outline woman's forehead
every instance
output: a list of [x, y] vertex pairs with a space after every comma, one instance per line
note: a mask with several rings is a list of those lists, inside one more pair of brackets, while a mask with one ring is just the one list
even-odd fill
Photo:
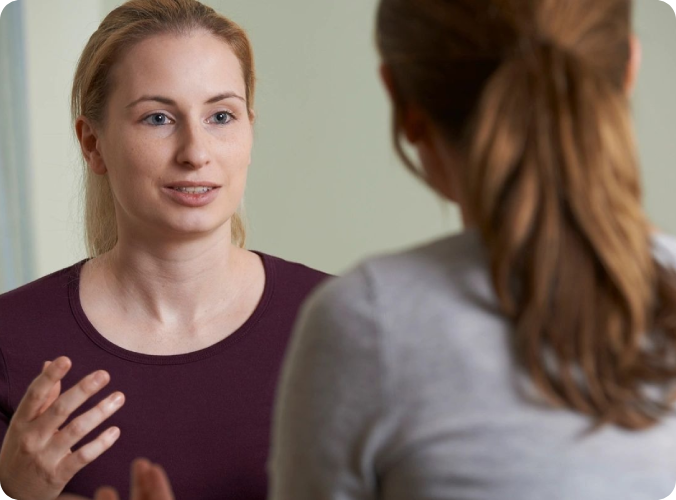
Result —
[[209, 33], [200, 31], [186, 35], [159, 35], [151, 37], [136, 44], [126, 51], [111, 70], [111, 78], [122, 97], [129, 98], [137, 94], [174, 94], [174, 97], [185, 96], [203, 97], [225, 92], [233, 92], [245, 96], [245, 85], [241, 65], [239, 60], [227, 42]]

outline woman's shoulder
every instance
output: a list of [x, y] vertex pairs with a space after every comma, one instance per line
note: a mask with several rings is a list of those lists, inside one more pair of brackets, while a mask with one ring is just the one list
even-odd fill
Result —
[[441, 272], [446, 273], [461, 272], [469, 268], [486, 266], [486, 253], [477, 230], [470, 229], [456, 234], [449, 235], [399, 251], [385, 253], [368, 258], [363, 261], [363, 265], [371, 269], [373, 273], [394, 279], [401, 279], [408, 275], [413, 275], [417, 276], [430, 274], [437, 275]]
[[[494, 296], [490, 282], [490, 274], [487, 254], [478, 233], [473, 230], [467, 230], [461, 233], [447, 236], [400, 251], [376, 255], [362, 261], [351, 272], [358, 274], [363, 274], [366, 278], [362, 283], [368, 282], [372, 294], [384, 311], [397, 310], [400, 306], [408, 308], [411, 303], [421, 304], [441, 301], [449, 303], [455, 300], [465, 301], [479, 298], [493, 302]], [[346, 295], [351, 293], [347, 288], [353, 288], [360, 280], [346, 279], [342, 286]]]
[[57, 296], [66, 297], [68, 293], [69, 285], [78, 280], [80, 270], [84, 260], [70, 266], [48, 274], [0, 295], [0, 316], [5, 312], [15, 314], [20, 310], [27, 308], [33, 309], [46, 300], [48, 301]]
[[287, 259], [269, 254], [259, 251], [252, 251], [262, 259], [266, 274], [266, 279], [274, 281], [287, 289], [296, 289], [300, 291], [309, 290], [314, 288], [320, 283], [333, 276], [327, 273], [296, 261]]
[[459, 287], [471, 293], [484, 295], [490, 300], [492, 292], [485, 253], [477, 232], [465, 231], [401, 251], [378, 254], [362, 260], [343, 275], [330, 281], [319, 287], [311, 302], [315, 308], [345, 312], [349, 310], [360, 309], [384, 312], [408, 309], [411, 303], [422, 304], [426, 298], [433, 295], [438, 298], [450, 294], [458, 298]]
[[25, 353], [30, 357], [42, 348], [56, 341], [53, 334], [71, 326], [72, 316], [70, 294], [74, 288], [69, 285], [77, 281], [80, 262], [71, 266], [49, 274], [10, 291], [0, 295], [0, 347], [6, 355], [8, 347], [18, 353]]

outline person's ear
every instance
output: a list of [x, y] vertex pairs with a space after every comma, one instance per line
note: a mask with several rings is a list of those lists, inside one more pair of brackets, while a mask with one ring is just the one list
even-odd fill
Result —
[[80, 116], [76, 121], [75, 127], [77, 136], [83, 156], [89, 167], [93, 172], [99, 175], [103, 175], [107, 173], [107, 169], [100, 152], [99, 133], [92, 123], [87, 118]]
[[381, 63], [380, 70], [381, 79], [388, 94], [392, 106], [400, 127], [406, 138], [411, 144], [415, 144], [428, 135], [429, 129], [429, 121], [427, 117], [420, 109], [413, 105], [407, 103], [398, 95], [392, 71], [387, 65]]
[[636, 85], [638, 75], [642, 61], [642, 47], [640, 41], [636, 35], [632, 34], [630, 38], [630, 56], [627, 68], [625, 83], [625, 89], [628, 95], [632, 93]]

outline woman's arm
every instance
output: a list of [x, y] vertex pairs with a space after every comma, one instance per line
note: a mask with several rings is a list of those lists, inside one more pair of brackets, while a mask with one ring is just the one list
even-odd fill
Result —
[[381, 432], [383, 373], [376, 321], [376, 305], [365, 270], [358, 269], [344, 277], [330, 281], [313, 294], [302, 308], [284, 367], [276, 404], [271, 459], [271, 500], [375, 499], [377, 483], [376, 461], [385, 433]]

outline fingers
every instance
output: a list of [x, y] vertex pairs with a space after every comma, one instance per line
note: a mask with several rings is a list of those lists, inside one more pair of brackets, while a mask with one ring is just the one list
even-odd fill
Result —
[[[38, 412], [38, 416], [44, 413], [58, 397], [61, 391], [61, 383], [59, 380], [52, 388], [48, 394], [46, 399], [44, 403]], [[43, 372], [50, 363], [51, 365], [51, 361], [46, 361], [43, 365]]]
[[[161, 466], [152, 464], [146, 459], [140, 458], [135, 460], [132, 465], [130, 500], [175, 500], [166, 473]], [[120, 500], [116, 490], [111, 487], [102, 487], [97, 490], [95, 495], [94, 500]]]
[[46, 454], [56, 461], [60, 458], [68, 454], [69, 450], [82, 440], [82, 439], [106, 420], [123, 406], [125, 401], [124, 394], [120, 392], [115, 392], [100, 402], [93, 408], [73, 420], [65, 427], [53, 435], [46, 449]]
[[141, 458], [133, 460], [131, 471], [131, 477], [130, 500], [144, 500], [144, 483], [145, 476], [152, 465], [147, 459]]
[[149, 474], [149, 487], [147, 496], [147, 500], [174, 500], [174, 496], [172, 490], [167, 474], [161, 466], [157, 464], [153, 465]]
[[49, 436], [53, 435], [54, 431], [60, 427], [76, 409], [86, 402], [91, 397], [98, 392], [110, 382], [110, 376], [105, 370], [99, 370], [83, 378], [80, 382], [64, 393], [51, 405], [39, 419], [42, 427]]
[[[59, 432], [59, 428], [76, 409], [109, 382], [110, 376], [104, 371], [96, 372], [84, 378], [70, 390], [59, 396], [63, 379], [73, 365], [67, 357], [60, 357], [50, 363], [46, 363], [41, 373], [31, 382], [10, 423], [0, 456], [4, 482], [10, 487], [12, 481], [21, 488], [29, 487], [28, 493], [20, 492], [21, 498], [56, 498], [74, 475], [112, 446], [121, 434], [119, 428], [110, 428], [75, 452], [71, 452], [72, 447], [119, 408], [125, 398], [120, 393], [113, 395], [122, 397], [115, 405], [111, 396], [76, 419]], [[103, 491], [104, 498], [109, 492]]]
[[13, 418], [21, 422], [30, 422], [39, 416], [39, 412], [56, 384], [64, 377], [71, 367], [71, 361], [66, 357], [60, 357], [43, 369], [42, 373], [35, 378], [28, 388], [15, 413]]
[[120, 500], [119, 496], [116, 491], [116, 490], [111, 487], [102, 487], [97, 490], [95, 494], [94, 500]]
[[106, 451], [116, 442], [120, 435], [120, 429], [116, 427], [110, 427], [91, 442], [83, 446], [76, 451], [69, 454], [59, 462], [57, 467], [59, 477], [71, 478], [84, 467], [93, 461]]
[[170, 484], [169, 480], [163, 468], [157, 464], [153, 464], [146, 459], [141, 458], [135, 460], [132, 465], [132, 482], [130, 500], [174, 500], [174, 496]]

